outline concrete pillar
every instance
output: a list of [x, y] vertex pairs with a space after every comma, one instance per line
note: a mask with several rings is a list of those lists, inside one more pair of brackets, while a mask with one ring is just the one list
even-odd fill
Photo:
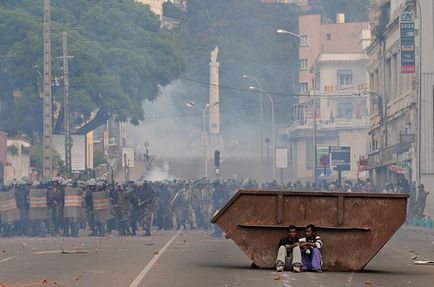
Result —
[[217, 61], [219, 50], [217, 46], [211, 53], [211, 60], [209, 64], [210, 70], [210, 76], [209, 99], [209, 128], [210, 142], [211, 146], [218, 146], [220, 141], [220, 112], [219, 81], [219, 69], [220, 63]]

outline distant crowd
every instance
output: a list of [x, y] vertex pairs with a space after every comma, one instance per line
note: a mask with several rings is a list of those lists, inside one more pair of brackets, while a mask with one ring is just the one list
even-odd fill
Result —
[[404, 177], [400, 177], [396, 185], [387, 184], [383, 190], [377, 189], [370, 180], [344, 181], [343, 183], [322, 181], [319, 185], [299, 181], [282, 184], [274, 180], [259, 184], [250, 178], [242, 181], [232, 179], [212, 181], [204, 178], [196, 180], [128, 181], [110, 183], [104, 178], [82, 182], [78, 182], [57, 177], [43, 182], [31, 182], [26, 179], [0, 184], [0, 233], [4, 236], [40, 236], [53, 235], [78, 236], [79, 231], [88, 229], [91, 235], [102, 236], [116, 232], [120, 235], [135, 235], [140, 229], [146, 237], [151, 234], [151, 227], [159, 229], [212, 229], [217, 236], [222, 232], [210, 224], [210, 219], [239, 189], [284, 190], [312, 192], [318, 191], [329, 192], [370, 192], [404, 193], [409, 195], [408, 215], [412, 218], [422, 218], [428, 193], [424, 189], [423, 184], [416, 188], [413, 183], [412, 187]]

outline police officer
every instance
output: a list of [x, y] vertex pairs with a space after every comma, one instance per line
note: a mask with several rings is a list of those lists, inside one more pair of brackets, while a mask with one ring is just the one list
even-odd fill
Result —
[[94, 219], [93, 208], [93, 202], [92, 193], [96, 191], [96, 184], [95, 180], [92, 179], [87, 182], [85, 194], [85, 201], [87, 220], [88, 224], [91, 231], [90, 236], [96, 236], [97, 232], [96, 231]]
[[115, 204], [114, 208], [115, 210], [115, 214], [119, 235], [124, 236], [129, 235], [128, 215], [129, 205], [129, 201], [127, 191], [126, 192], [127, 186], [127, 182], [119, 182], [116, 187]]
[[153, 211], [154, 201], [154, 190], [152, 186], [145, 181], [141, 184], [141, 186], [140, 191], [141, 189], [142, 194], [139, 206], [141, 210], [140, 213], [142, 216], [143, 232], [143, 236], [151, 236], [151, 231]]

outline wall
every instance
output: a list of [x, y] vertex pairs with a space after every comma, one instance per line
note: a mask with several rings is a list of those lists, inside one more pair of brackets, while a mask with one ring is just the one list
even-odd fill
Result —
[[5, 163], [7, 159], [7, 134], [0, 132], [0, 162], [1, 162]]
[[7, 141], [8, 150], [7, 155], [7, 159], [8, 165], [5, 170], [5, 180], [17, 179], [18, 180], [30, 176], [30, 150], [31, 146], [30, 142], [25, 139], [17, 138], [8, 138]]
[[[321, 52], [330, 53], [361, 53], [361, 48], [359, 44], [359, 38], [362, 31], [369, 28], [369, 24], [366, 22], [353, 22], [355, 23], [335, 24], [325, 24], [321, 25]], [[330, 34], [331, 40], [327, 40], [327, 34]]]
[[421, 86], [422, 108], [421, 143], [421, 181], [425, 186], [425, 190], [430, 193], [427, 199], [426, 210], [425, 214], [434, 218], [434, 152], [433, 148], [434, 144], [434, 123], [433, 125], [434, 117], [433, 105], [434, 93], [434, 25], [433, 21], [434, 13], [434, 4], [432, 0], [419, 0], [422, 7], [422, 67]]
[[312, 81], [313, 77], [309, 70], [312, 68], [314, 62], [320, 53], [321, 41], [320, 27], [321, 23], [321, 15], [307, 15], [299, 17], [299, 35], [308, 34], [308, 42], [311, 46], [314, 54], [314, 58], [313, 59], [309, 48], [303, 45], [301, 40], [300, 42], [299, 55], [299, 59], [308, 59], [308, 69], [305, 71], [300, 71], [299, 76], [299, 82], [301, 83], [305, 82], [309, 84], [309, 89], [312, 88]]
[[5, 172], [5, 167], [7, 159], [7, 136], [5, 133], [1, 132], [0, 133], [0, 182], [1, 184], [4, 180]]

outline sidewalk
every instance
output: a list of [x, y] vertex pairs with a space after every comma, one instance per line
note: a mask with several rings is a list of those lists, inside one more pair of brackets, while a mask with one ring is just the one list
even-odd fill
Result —
[[410, 235], [415, 238], [425, 240], [434, 240], [434, 228], [429, 228], [411, 225], [403, 225], [398, 232]]

